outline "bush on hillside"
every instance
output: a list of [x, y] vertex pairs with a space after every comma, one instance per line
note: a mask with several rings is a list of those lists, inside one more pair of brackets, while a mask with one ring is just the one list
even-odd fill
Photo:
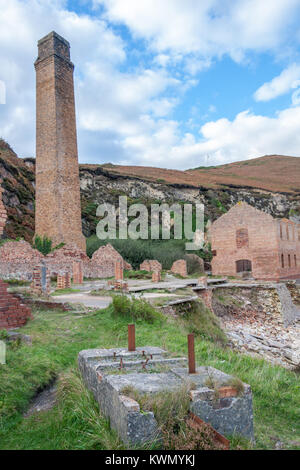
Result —
[[152, 323], [156, 320], [160, 320], [164, 317], [153, 307], [146, 301], [134, 299], [132, 300], [128, 297], [124, 295], [115, 295], [113, 298], [113, 304], [112, 302], [113, 310], [113, 315], [117, 315], [126, 318], [130, 319], [131, 317], [132, 321], [142, 320], [148, 323]]

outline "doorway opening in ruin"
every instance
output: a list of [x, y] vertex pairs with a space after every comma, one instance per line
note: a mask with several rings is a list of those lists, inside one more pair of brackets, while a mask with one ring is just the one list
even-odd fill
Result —
[[239, 273], [247, 272], [248, 273], [252, 271], [252, 264], [250, 260], [239, 260], [237, 261], [236, 262], [236, 272]]

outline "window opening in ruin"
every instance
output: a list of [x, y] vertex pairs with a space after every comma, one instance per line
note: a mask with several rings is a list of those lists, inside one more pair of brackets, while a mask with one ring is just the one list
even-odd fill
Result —
[[250, 260], [239, 260], [237, 261], [236, 262], [236, 271], [237, 273], [246, 272], [251, 272], [252, 270], [252, 264]]

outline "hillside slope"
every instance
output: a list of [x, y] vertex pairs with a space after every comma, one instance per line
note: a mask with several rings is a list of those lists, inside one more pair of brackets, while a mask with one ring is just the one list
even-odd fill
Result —
[[[213, 168], [197, 169], [186, 171], [159, 169], [150, 167], [102, 165], [80, 165], [80, 177], [83, 231], [86, 236], [94, 234], [97, 222], [96, 211], [98, 204], [106, 201], [117, 205], [119, 195], [127, 195], [129, 205], [138, 202], [146, 204], [164, 202], [171, 203], [175, 202], [204, 203], [207, 219], [214, 220], [240, 200], [244, 200], [250, 204], [277, 217], [300, 216], [300, 158], [276, 156], [265, 156], [257, 159], [234, 163]], [[34, 204], [35, 162], [33, 158], [22, 159], [17, 156], [7, 143], [0, 139], [0, 178], [4, 189], [3, 198], [8, 214], [8, 221], [5, 228], [5, 236], [12, 238], [22, 237], [31, 242], [34, 232]]]
[[[163, 169], [152, 167], [134, 166], [102, 165], [106, 170], [113, 174], [130, 176], [134, 176], [151, 181], [165, 182], [171, 184], [184, 184], [198, 187], [201, 186], [208, 188], [219, 188], [225, 186], [248, 187], [256, 188], [274, 192], [287, 192], [296, 193], [300, 192], [300, 158], [294, 157], [275, 155], [270, 155], [249, 160], [231, 163], [214, 167], [201, 167], [185, 171]], [[89, 168], [94, 169], [98, 165], [82, 165], [83, 168]]]

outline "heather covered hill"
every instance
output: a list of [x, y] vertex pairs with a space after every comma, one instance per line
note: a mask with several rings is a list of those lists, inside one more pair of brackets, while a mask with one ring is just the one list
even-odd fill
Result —
[[234, 185], [264, 189], [269, 191], [278, 192], [300, 192], [300, 158], [287, 156], [275, 155], [268, 155], [262, 157], [244, 161], [232, 163], [215, 167], [194, 169], [186, 172], [195, 176], [198, 182], [205, 177], [207, 184], [222, 185]]
[[[201, 167], [184, 171], [155, 168], [155, 167], [132, 166], [104, 165], [105, 170], [113, 174], [132, 176], [148, 180], [168, 183], [173, 184], [191, 185], [197, 187], [201, 186], [209, 188], [218, 188], [226, 186], [248, 187], [261, 189], [274, 192], [300, 192], [300, 158], [287, 156], [273, 155], [269, 155], [253, 159], [216, 166], [206, 167]], [[82, 165], [83, 168], [97, 168], [97, 165]]]
[[[215, 167], [208, 167], [184, 171], [134, 166], [120, 166], [109, 164], [90, 165], [80, 164], [80, 177], [83, 231], [86, 237], [94, 235], [97, 223], [96, 210], [99, 203], [108, 202], [118, 205], [118, 195], [127, 195], [129, 205], [137, 202], [145, 204], [149, 207], [152, 203], [163, 202], [171, 203], [175, 202], [204, 203], [206, 212], [206, 219], [215, 220], [241, 199], [259, 209], [265, 211], [276, 217], [294, 217], [300, 221], [300, 158], [280, 156], [267, 156], [259, 158]], [[31, 242], [34, 232], [34, 208], [35, 160], [32, 158], [20, 159], [8, 144], [0, 138], [0, 177], [4, 189], [3, 199], [8, 215], [8, 219], [5, 229], [5, 236], [14, 239], [20, 237]]]

